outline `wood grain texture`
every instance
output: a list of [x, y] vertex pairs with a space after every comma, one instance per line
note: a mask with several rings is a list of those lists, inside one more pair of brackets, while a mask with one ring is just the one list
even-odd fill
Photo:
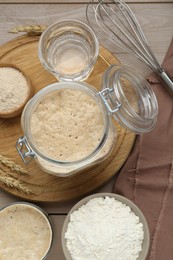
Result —
[[[28, 3], [32, 4], [41, 3], [52, 3], [61, 4], [70, 3], [71, 5], [71, 3], [75, 4], [73, 3], [78, 3], [85, 4], [89, 2], [90, 1], [84, 0], [0, 0], [0, 3], [24, 3], [28, 4]], [[127, 3], [140, 3], [140, 4], [144, 3], [148, 3], [150, 1], [146, 0], [126, 0]], [[160, 2], [158, 3], [172, 3], [173, 1], [173, 0], [152, 0], [152, 2], [156, 3]], [[112, 2], [109, 0], [105, 0], [105, 2]]]
[[[0, 4], [0, 32], [1, 36], [0, 41], [0, 45], [16, 37], [16, 35], [8, 33], [11, 28], [16, 26], [32, 24], [49, 24], [59, 19], [64, 19], [64, 17], [72, 18], [81, 20], [86, 22], [85, 14], [86, 4]], [[140, 4], [130, 3], [130, 7], [131, 7], [140, 23], [143, 30], [154, 53], [158, 59], [161, 64], [167, 49], [171, 41], [173, 34], [172, 26], [173, 22], [173, 3], [164, 2], [159, 4], [151, 2], [149, 3], [144, 3]], [[134, 61], [131, 55], [125, 53], [105, 37], [99, 37], [100, 43], [123, 62]]]
[[53, 241], [52, 246], [46, 259], [47, 260], [66, 260], [66, 259], [63, 253], [61, 243], [61, 233], [63, 224], [66, 216], [64, 215], [58, 215], [60, 216], [55, 215], [51, 215], [50, 218], [52, 222], [54, 229], [53, 237]]
[[[133, 145], [135, 135], [132, 133], [127, 131], [115, 122], [117, 133], [117, 141], [112, 153], [105, 161], [89, 169], [82, 171], [76, 175], [64, 178], [53, 176], [44, 172], [33, 162], [25, 166], [25, 168], [29, 175], [24, 175], [13, 173], [13, 177], [21, 183], [31, 194], [26, 193], [16, 188], [12, 188], [0, 183], [0, 187], [19, 197], [34, 201], [64, 201], [75, 198], [87, 193], [100, 186], [114, 175], [122, 165], [126, 159]], [[15, 65], [22, 69], [29, 78], [34, 89], [35, 93], [47, 85], [56, 81], [54, 77], [43, 68], [38, 58], [38, 37], [32, 37], [24, 36], [10, 42], [0, 47], [0, 62], [5, 63], [10, 63]], [[23, 162], [19, 157], [15, 148], [15, 143], [19, 137], [23, 135], [20, 125], [20, 116], [10, 119], [0, 119], [0, 154], [7, 157], [19, 165], [24, 167]], [[96, 89], [100, 89], [101, 78], [109, 63], [119, 63], [105, 48], [100, 48], [100, 56], [87, 82], [93, 85]]]
[[[51, 215], [62, 214], [64, 215], [68, 213], [72, 206], [76, 204], [79, 200], [80, 199], [81, 199], [86, 196], [84, 195], [79, 198], [74, 199], [69, 201], [61, 202], [38, 202], [33, 202], [42, 208]], [[27, 201], [24, 199], [20, 199], [15, 196], [14, 195], [7, 192], [2, 189], [0, 189], [0, 208], [1, 208], [11, 203], [18, 201]], [[94, 193], [103, 192], [111, 192], [112, 190], [113, 185], [114, 181], [114, 177], [109, 180], [100, 187], [97, 188], [88, 194], [89, 195]]]
[[[24, 25], [38, 23], [44, 23], [51, 22], [58, 19], [66, 17], [71, 18], [76, 18], [85, 21], [85, 13], [84, 13], [87, 1], [81, 0], [66, 0], [62, 1], [58, 0], [0, 0], [0, 46], [17, 36], [7, 32], [10, 28], [24, 24]], [[151, 0], [153, 1], [145, 0], [127, 0], [139, 20], [142, 27], [147, 37], [149, 43], [160, 63], [162, 62], [173, 35], [173, 0]], [[79, 199], [72, 200], [74, 201], [59, 203], [55, 202], [50, 203], [46, 202], [38, 203], [37, 204], [49, 212], [53, 221], [54, 229], [54, 235], [53, 244], [47, 259], [50, 260], [66, 260], [62, 252], [61, 244], [60, 240], [61, 236], [61, 231], [65, 216], [61, 215], [54, 215], [57, 214], [66, 214], [70, 209]], [[104, 44], [121, 62], [131, 64], [129, 65], [137, 67], [135, 61], [129, 54], [124, 53], [106, 40]], [[0, 208], [8, 204], [23, 199], [19, 199], [12, 195], [0, 189]], [[110, 181], [93, 191], [94, 192], [100, 192], [104, 191], [111, 192], [114, 181], [114, 177]], [[36, 2], [40, 4], [30, 4], [33, 2]], [[147, 68], [142, 67], [142, 71]], [[14, 4], [7, 4], [12, 3]]]

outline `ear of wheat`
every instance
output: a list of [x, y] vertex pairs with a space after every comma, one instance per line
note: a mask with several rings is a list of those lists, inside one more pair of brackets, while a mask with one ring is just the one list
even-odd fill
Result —
[[11, 29], [10, 29], [9, 33], [17, 33], [24, 32], [31, 36], [37, 36], [41, 35], [41, 33], [45, 30], [47, 26], [43, 25], [28, 25], [26, 26], [21, 26], [15, 27]]
[[1, 183], [9, 188], [15, 189], [19, 191], [28, 195], [34, 194], [34, 192], [28, 188], [24, 181], [19, 180], [12, 176], [12, 173], [14, 176], [14, 172], [15, 172], [19, 174], [28, 174], [28, 172], [18, 165], [16, 164], [12, 161], [5, 157], [1, 155], [0, 156], [0, 181]]
[[1, 155], [0, 156], [0, 167], [2, 170], [1, 164], [4, 168], [5, 167], [7, 168], [6, 172], [7, 171], [10, 169], [13, 171], [17, 172], [19, 174], [28, 174], [28, 172], [20, 166], [15, 163], [7, 158]]
[[14, 188], [20, 191], [21, 192], [26, 194], [29, 195], [33, 194], [33, 191], [31, 190], [25, 185], [20, 181], [13, 178], [14, 177], [6, 176], [1, 176], [0, 174], [0, 182], [4, 185], [5, 185], [10, 188]]

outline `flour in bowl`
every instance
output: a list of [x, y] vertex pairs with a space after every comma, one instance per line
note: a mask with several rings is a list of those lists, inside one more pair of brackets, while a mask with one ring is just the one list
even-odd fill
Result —
[[142, 244], [144, 237], [143, 225], [140, 221], [138, 216], [133, 213], [129, 206], [113, 198], [107, 197], [101, 197], [97, 198], [91, 199], [77, 210], [70, 214], [70, 221], [66, 233], [65, 232], [66, 245], [73, 260], [135, 260], [137, 259], [142, 248]]
[[28, 83], [24, 75], [18, 70], [14, 68], [10, 67], [0, 67], [0, 112], [6, 112], [11, 110], [16, 109], [22, 105], [26, 99], [28, 95], [29, 90]]

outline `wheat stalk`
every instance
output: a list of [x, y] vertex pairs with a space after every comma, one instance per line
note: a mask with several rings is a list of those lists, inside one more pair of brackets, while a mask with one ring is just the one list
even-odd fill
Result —
[[0, 163], [13, 171], [17, 172], [19, 174], [28, 174], [28, 172], [24, 169], [12, 161], [5, 157], [1, 155], [0, 156]]
[[17, 180], [12, 177], [8, 176], [0, 176], [0, 182], [4, 185], [5, 185], [10, 188], [14, 188], [28, 195], [34, 194], [33, 193], [33, 191], [32, 191], [25, 186], [21, 181]]
[[21, 26], [15, 27], [11, 29], [10, 29], [9, 33], [14, 33], [25, 32], [29, 35], [32, 36], [41, 35], [41, 33], [45, 30], [47, 26], [43, 25], [28, 25], [26, 26]]

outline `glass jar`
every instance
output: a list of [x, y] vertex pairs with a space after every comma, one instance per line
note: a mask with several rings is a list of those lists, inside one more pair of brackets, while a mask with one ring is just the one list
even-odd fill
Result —
[[97, 38], [94, 32], [88, 25], [83, 22], [73, 19], [69, 20], [64, 20], [58, 21], [48, 26], [41, 36], [39, 41], [38, 54], [41, 62], [45, 68], [51, 73], [60, 81], [81, 81], [87, 78], [91, 72], [97, 59], [99, 52], [99, 43]]
[[112, 64], [104, 74], [102, 80], [102, 87], [99, 92], [89, 84], [81, 82], [59, 82], [49, 85], [38, 92], [27, 104], [22, 114], [21, 122], [24, 134], [24, 137], [19, 138], [16, 147], [24, 162], [27, 163], [34, 157], [40, 168], [49, 173], [59, 176], [65, 177], [80, 171], [85, 168], [93, 166], [106, 159], [110, 154], [116, 142], [116, 130], [113, 123], [112, 116], [124, 127], [136, 133], [145, 133], [151, 131], [156, 124], [158, 109], [157, 101], [155, 96], [147, 81], [134, 74], [130, 69]]

